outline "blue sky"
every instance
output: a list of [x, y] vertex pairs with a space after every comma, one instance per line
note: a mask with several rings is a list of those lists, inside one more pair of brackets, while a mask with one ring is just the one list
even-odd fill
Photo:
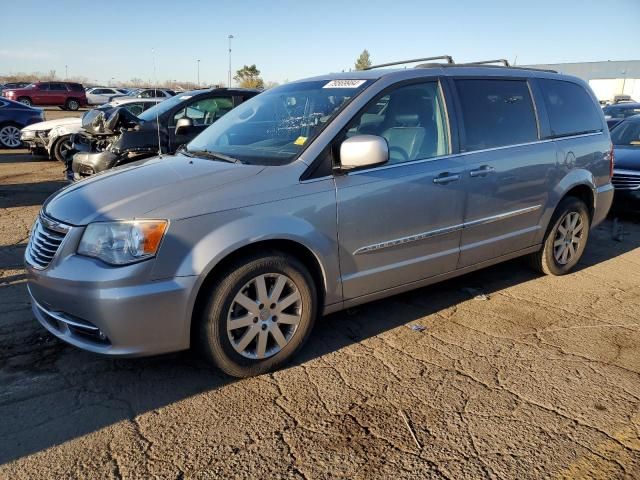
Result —
[[232, 59], [234, 70], [245, 64], [257, 64], [265, 80], [280, 81], [351, 68], [357, 55], [367, 47], [375, 63], [448, 53], [458, 61], [498, 58], [517, 59], [518, 63], [551, 63], [573, 61], [624, 60], [640, 58], [640, 0], [553, 0], [519, 1], [487, 0], [483, 1], [379, 0], [253, 1], [140, 0], [99, 2], [62, 0], [54, 6], [50, 1], [22, 0], [3, 4], [0, 20], [0, 74], [56, 70], [62, 77], [67, 63], [70, 75], [80, 75], [99, 82], [137, 78], [152, 79], [155, 59], [158, 80], [196, 80], [196, 60], [200, 59], [201, 82], [212, 83], [226, 81], [228, 68], [227, 35], [234, 34]]

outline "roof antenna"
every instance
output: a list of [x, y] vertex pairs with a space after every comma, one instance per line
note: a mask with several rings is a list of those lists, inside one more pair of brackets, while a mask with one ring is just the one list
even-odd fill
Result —
[[[156, 124], [157, 128], [158, 150], [158, 158], [162, 158], [162, 152], [160, 132], [159, 117], [158, 109], [156, 109]], [[157, 84], [158, 86], [157, 77], [156, 67], [155, 54], [155, 50], [156, 49], [152, 48], [153, 71], [154, 73], [154, 86], [153, 90], [154, 94], [154, 98], [157, 94]], [[156, 102], [156, 107], [158, 104]]]

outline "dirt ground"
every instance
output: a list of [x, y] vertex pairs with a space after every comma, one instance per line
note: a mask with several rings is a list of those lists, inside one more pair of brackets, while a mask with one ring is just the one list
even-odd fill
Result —
[[114, 360], [79, 351], [56, 340], [37, 324], [30, 312], [22, 260], [29, 229], [45, 197], [62, 186], [62, 165], [33, 157], [23, 151], [0, 151], [0, 478], [422, 478], [604, 478], [640, 478], [640, 224], [633, 213], [622, 216], [623, 237], [610, 219], [593, 232], [586, 254], [576, 272], [563, 278], [542, 277], [516, 261], [321, 319], [308, 345], [293, 366], [274, 374], [240, 381], [227, 378], [187, 352], [148, 359]]

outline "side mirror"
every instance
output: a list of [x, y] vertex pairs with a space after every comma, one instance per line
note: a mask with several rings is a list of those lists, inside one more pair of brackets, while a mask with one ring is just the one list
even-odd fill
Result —
[[186, 134], [193, 126], [193, 121], [189, 118], [181, 118], [176, 122], [175, 133], [176, 135], [181, 134]]
[[388, 161], [389, 157], [389, 151], [387, 141], [383, 137], [372, 135], [359, 135], [347, 139], [343, 141], [340, 147], [340, 165], [341, 169], [346, 170], [382, 164]]

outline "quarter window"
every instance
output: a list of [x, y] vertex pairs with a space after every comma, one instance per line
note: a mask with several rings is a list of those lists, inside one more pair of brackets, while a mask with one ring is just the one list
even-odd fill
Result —
[[602, 131], [603, 127], [600, 114], [592, 99], [587, 93], [584, 88], [577, 84], [560, 80], [538, 79], [549, 118], [552, 137], [558, 137]]
[[527, 143], [538, 139], [536, 118], [532, 101], [527, 82], [522, 80], [461, 79], [455, 81], [461, 105], [463, 133], [462, 138], [462, 150], [467, 151], [472, 151], [490, 148]]
[[400, 163], [444, 155], [449, 153], [449, 143], [448, 130], [442, 97], [437, 81], [402, 86], [380, 96], [371, 102], [366, 110], [355, 118], [347, 128], [346, 138], [366, 134], [380, 136], [386, 139], [389, 147], [389, 164]]

